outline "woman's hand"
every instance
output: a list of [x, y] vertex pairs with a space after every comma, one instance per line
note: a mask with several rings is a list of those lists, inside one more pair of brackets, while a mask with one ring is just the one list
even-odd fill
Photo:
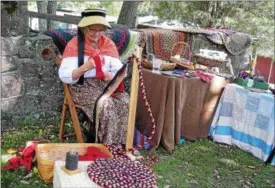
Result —
[[75, 80], [77, 79], [82, 75], [89, 70], [94, 68], [96, 67], [95, 62], [93, 58], [89, 58], [87, 62], [85, 63], [80, 67], [74, 70], [73, 69], [72, 75], [72, 79]]
[[89, 58], [88, 61], [83, 65], [87, 64], [86, 67], [87, 69], [88, 67], [88, 70], [92, 69], [96, 67], [95, 62], [93, 58]]

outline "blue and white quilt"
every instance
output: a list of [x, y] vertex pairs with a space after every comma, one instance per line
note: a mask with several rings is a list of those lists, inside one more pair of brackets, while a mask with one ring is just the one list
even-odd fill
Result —
[[243, 150], [249, 152], [258, 158], [265, 162], [271, 157], [271, 165], [275, 165], [275, 160], [274, 151], [272, 155], [271, 154], [275, 146], [275, 139], [274, 110], [275, 101], [273, 95], [269, 93], [262, 93], [252, 92], [236, 84], [228, 84], [225, 88], [212, 121], [209, 134], [215, 142], [223, 143], [236, 146]]

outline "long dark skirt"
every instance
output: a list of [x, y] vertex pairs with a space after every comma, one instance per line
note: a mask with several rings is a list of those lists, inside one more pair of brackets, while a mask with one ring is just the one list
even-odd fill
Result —
[[[100, 108], [98, 116], [99, 120], [99, 125], [95, 129], [98, 142], [109, 144], [125, 144], [126, 140], [127, 127], [128, 121], [128, 111], [129, 95], [125, 92], [116, 92], [114, 97], [111, 96], [104, 100], [104, 101]], [[83, 110], [92, 122], [94, 119], [94, 106], [97, 99], [102, 93], [108, 82], [102, 80], [91, 78], [86, 78], [83, 85], [74, 84], [70, 86], [70, 90], [72, 94], [74, 102], [83, 106]]]

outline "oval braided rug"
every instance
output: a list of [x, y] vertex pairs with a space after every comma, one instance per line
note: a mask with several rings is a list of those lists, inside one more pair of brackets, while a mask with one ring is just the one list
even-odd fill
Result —
[[106, 188], [139, 188], [137, 187], [146, 188], [153, 188], [157, 187], [156, 184], [156, 176], [153, 171], [141, 163], [122, 158], [118, 159], [112, 158], [100, 158], [90, 164], [87, 169], [87, 172], [91, 180], [100, 186]]

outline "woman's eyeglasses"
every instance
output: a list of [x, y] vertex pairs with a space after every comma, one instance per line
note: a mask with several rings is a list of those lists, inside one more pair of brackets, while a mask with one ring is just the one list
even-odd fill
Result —
[[105, 29], [90, 29], [90, 31], [95, 33], [96, 32], [105, 32]]

